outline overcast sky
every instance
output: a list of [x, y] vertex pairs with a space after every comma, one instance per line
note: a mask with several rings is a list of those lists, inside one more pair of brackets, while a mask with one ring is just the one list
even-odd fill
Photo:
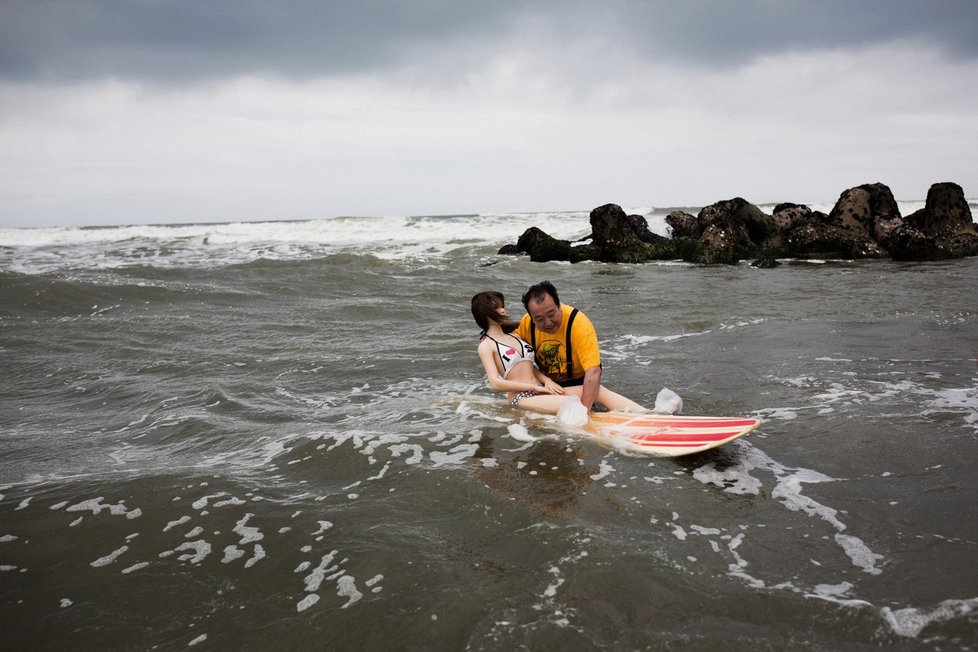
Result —
[[847, 187], [878, 181], [888, 185], [898, 199], [922, 199], [933, 182], [953, 181], [978, 198], [978, 3], [971, 0], [619, 0], [585, 1], [336, 0], [1, 0], [0, 5], [0, 226], [50, 226], [324, 218], [340, 215], [390, 215], [587, 210], [610, 201], [625, 206], [700, 206], [739, 195], [752, 202], [832, 202]]

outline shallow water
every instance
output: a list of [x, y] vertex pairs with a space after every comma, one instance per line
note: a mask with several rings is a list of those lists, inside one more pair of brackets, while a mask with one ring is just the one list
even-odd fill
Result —
[[[978, 429], [978, 259], [917, 264], [878, 261], [787, 264], [773, 270], [681, 265], [538, 264], [493, 253], [534, 220], [551, 220], [549, 231], [586, 232], [586, 215], [464, 217], [392, 222], [380, 243], [359, 223], [218, 227], [159, 227], [160, 232], [100, 230], [39, 234], [0, 249], [0, 396], [0, 626], [13, 648], [136, 649], [646, 649], [978, 649], [978, 523], [974, 518]], [[491, 288], [507, 293], [513, 315], [525, 285], [547, 277], [556, 283], [565, 301], [585, 310], [599, 328], [607, 385], [650, 406], [663, 386], [682, 395], [686, 414], [758, 416], [763, 428], [722, 449], [674, 460], [628, 457], [559, 427], [555, 420], [514, 412], [487, 388], [474, 352], [478, 334], [466, 307], [473, 292]], [[500, 243], [472, 229], [483, 218]]]

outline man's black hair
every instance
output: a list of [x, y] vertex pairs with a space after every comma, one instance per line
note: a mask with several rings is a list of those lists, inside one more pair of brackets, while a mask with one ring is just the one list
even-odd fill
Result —
[[531, 300], [541, 300], [548, 295], [554, 300], [555, 305], [559, 307], [560, 303], [556, 289], [550, 281], [544, 281], [530, 287], [522, 297], [522, 301], [524, 308], [528, 309], [529, 304]]

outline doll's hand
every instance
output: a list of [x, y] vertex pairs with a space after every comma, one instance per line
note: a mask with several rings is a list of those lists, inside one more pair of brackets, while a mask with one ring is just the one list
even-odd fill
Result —
[[550, 378], [545, 378], [543, 386], [542, 393], [552, 394], [553, 395], [561, 395], [564, 391], [562, 387]]

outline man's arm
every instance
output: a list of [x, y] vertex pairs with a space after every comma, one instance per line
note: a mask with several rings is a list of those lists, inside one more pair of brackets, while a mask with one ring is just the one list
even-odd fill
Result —
[[591, 321], [584, 313], [579, 312], [573, 325], [574, 335], [573, 347], [581, 366], [585, 370], [581, 401], [590, 412], [598, 395], [601, 381], [602, 369], [597, 334]]
[[590, 368], [585, 371], [581, 401], [590, 413], [597, 396], [600, 386], [601, 376], [602, 370], [600, 366], [596, 366]]

